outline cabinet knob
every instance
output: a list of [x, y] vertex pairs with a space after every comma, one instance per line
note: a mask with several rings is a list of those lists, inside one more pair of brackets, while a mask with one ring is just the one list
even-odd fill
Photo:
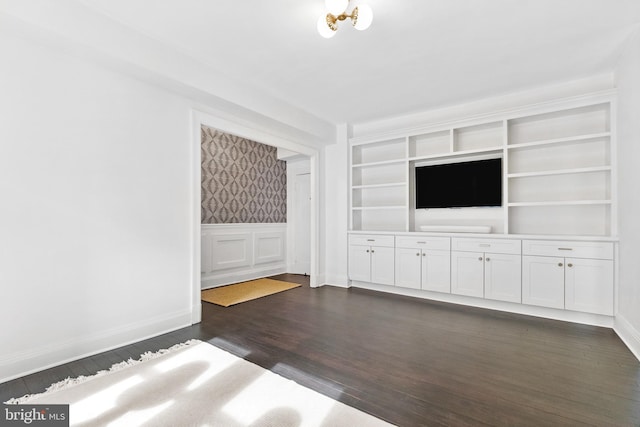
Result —
[[371, 249], [371, 253], [374, 253], [376, 251], [372, 250]]
[[426, 256], [426, 253], [423, 253], [422, 255], [423, 257]]
[[369, 253], [371, 251], [368, 249], [367, 248], [366, 253]]
[[558, 266], [561, 267], [563, 266], [563, 263], [558, 263]]
[[567, 266], [571, 268], [572, 266], [573, 268], [573, 264], [571, 263], [567, 264]]
[[481, 261], [484, 259], [481, 257], [479, 257], [478, 260]]
[[490, 260], [489, 256], [488, 258], [487, 256], [486, 261], [489, 262]]
[[416, 253], [417, 256], [421, 256], [420, 255], [419, 251], [418, 253]]

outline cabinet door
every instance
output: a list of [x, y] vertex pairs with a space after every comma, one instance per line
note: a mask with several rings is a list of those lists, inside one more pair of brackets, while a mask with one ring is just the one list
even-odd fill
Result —
[[426, 290], [449, 293], [451, 292], [451, 260], [449, 251], [433, 250], [422, 250], [422, 289]]
[[375, 246], [371, 248], [371, 282], [381, 284], [390, 285], [394, 285], [395, 281], [395, 263], [394, 248], [390, 247], [379, 247]]
[[451, 252], [451, 293], [455, 294], [479, 297], [484, 297], [484, 257], [483, 253], [469, 252]]
[[521, 256], [508, 254], [495, 254], [485, 253], [485, 268], [484, 272], [485, 282], [485, 298], [510, 302], [521, 303]]
[[397, 248], [395, 252], [395, 261], [396, 265], [395, 272], [395, 285], [403, 287], [419, 289], [421, 285], [421, 266], [422, 264], [421, 249]]
[[349, 248], [349, 258], [348, 262], [349, 272], [349, 280], [363, 281], [367, 282], [371, 281], [371, 261], [370, 246], [350, 245]]
[[564, 258], [532, 256], [522, 256], [522, 303], [532, 305], [555, 308], [564, 309]]
[[565, 277], [565, 308], [571, 310], [606, 315], [613, 315], [613, 261], [609, 260], [599, 260], [566, 258]]

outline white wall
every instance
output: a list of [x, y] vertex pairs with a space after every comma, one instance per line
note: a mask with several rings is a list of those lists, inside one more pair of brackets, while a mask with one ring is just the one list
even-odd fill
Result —
[[348, 193], [349, 189], [348, 174], [348, 131], [346, 125], [339, 125], [337, 131], [337, 143], [326, 147], [324, 151], [324, 184], [325, 228], [326, 232], [325, 243], [325, 257], [326, 262], [325, 283], [338, 286], [347, 286], [347, 240], [348, 218]]
[[189, 324], [191, 311], [191, 183], [190, 106], [184, 99], [144, 83], [3, 32], [0, 38], [0, 118], [0, 263], [2, 344], [0, 348], [0, 381], [22, 373]]
[[640, 193], [637, 188], [640, 177], [637, 166], [640, 159], [640, 34], [638, 31], [627, 43], [620, 59], [616, 74], [616, 80], [619, 92], [618, 101], [618, 114], [617, 131], [618, 135], [619, 229], [620, 238], [619, 249], [619, 266], [618, 313], [616, 319], [616, 330], [640, 360], [640, 223], [638, 219], [640, 208]]

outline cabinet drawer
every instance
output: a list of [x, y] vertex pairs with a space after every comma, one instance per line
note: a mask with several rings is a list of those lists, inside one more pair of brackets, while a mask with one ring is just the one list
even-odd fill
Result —
[[366, 245], [371, 246], [390, 247], [394, 247], [394, 236], [382, 235], [353, 235], [353, 234], [349, 236], [349, 244], [354, 245]]
[[403, 248], [419, 248], [441, 250], [450, 250], [450, 238], [446, 237], [423, 237], [401, 236], [396, 236], [396, 247]]
[[513, 254], [521, 254], [521, 240], [499, 239], [486, 239], [464, 238], [452, 238], [451, 246], [454, 251], [488, 252], [492, 253]]
[[613, 259], [614, 248], [612, 242], [593, 242], [571, 241], [555, 241], [533, 240], [523, 240], [523, 254], [530, 255], [579, 258], [600, 259]]

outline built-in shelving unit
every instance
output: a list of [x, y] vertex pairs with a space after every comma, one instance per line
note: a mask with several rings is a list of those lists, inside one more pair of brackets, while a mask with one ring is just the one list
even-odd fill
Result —
[[[528, 235], [578, 235], [610, 237], [615, 235], [615, 191], [614, 130], [611, 125], [613, 102], [611, 94], [597, 94], [488, 115], [483, 119], [467, 119], [440, 125], [425, 126], [421, 131], [412, 130], [390, 139], [358, 138], [351, 139], [351, 219], [351, 231], [419, 231], [420, 225], [460, 224], [491, 225], [493, 233]], [[413, 173], [417, 165], [462, 161], [500, 156], [503, 160], [503, 206], [499, 208], [478, 208], [415, 210]]]

